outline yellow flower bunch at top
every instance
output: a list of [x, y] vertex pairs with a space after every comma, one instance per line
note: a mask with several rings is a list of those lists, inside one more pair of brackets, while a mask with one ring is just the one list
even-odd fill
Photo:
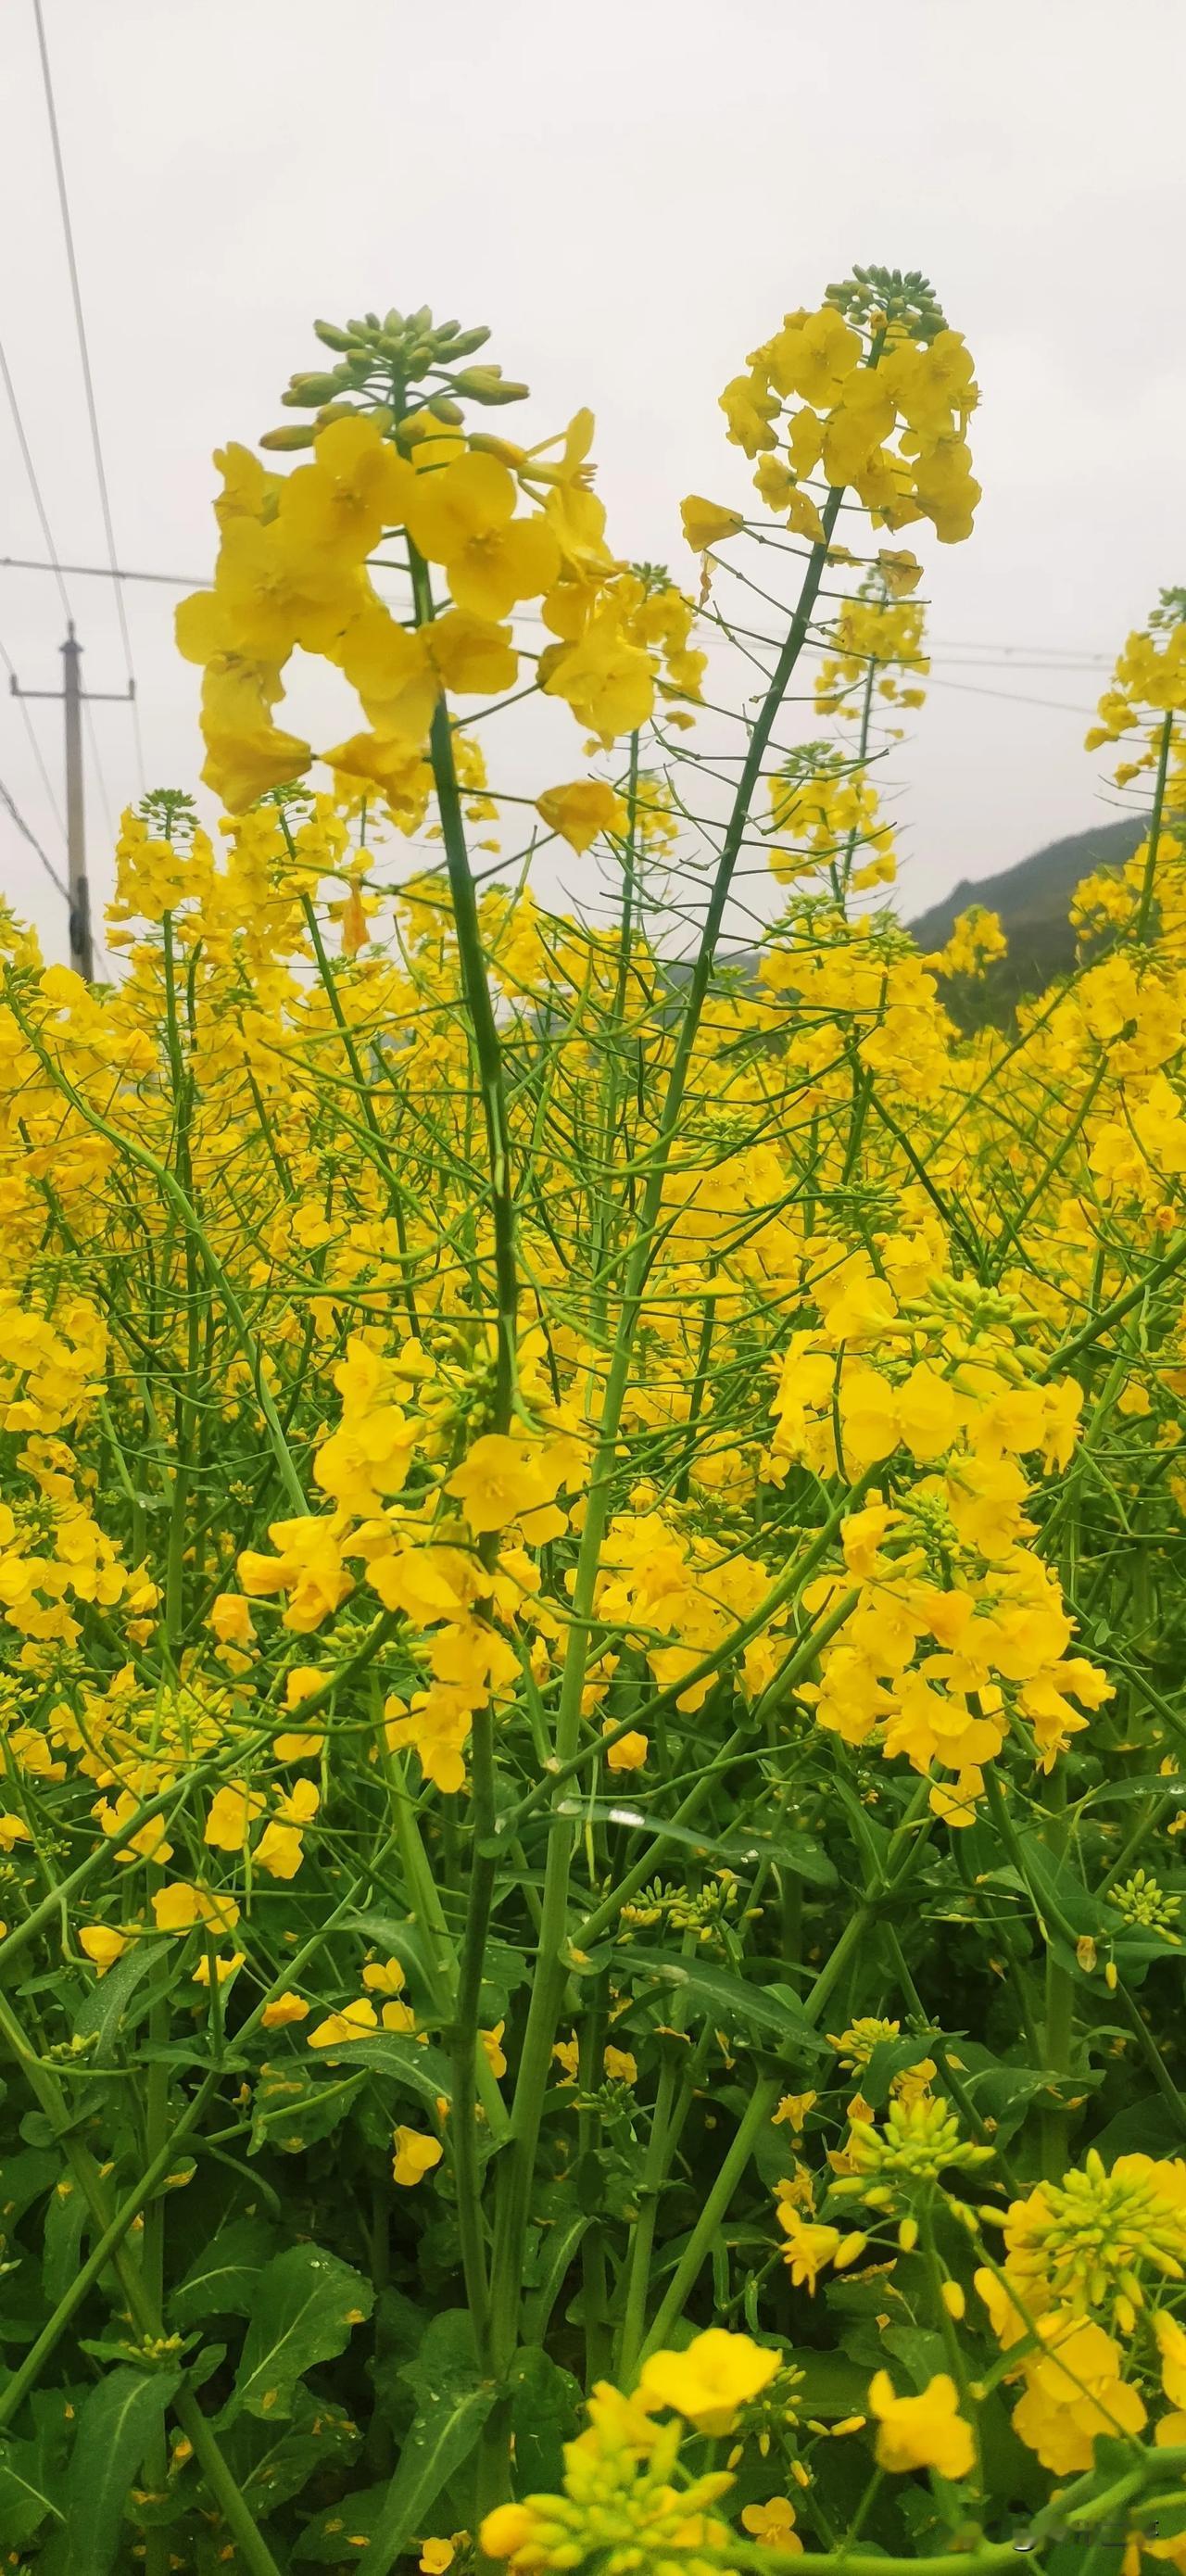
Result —
[[969, 354], [960, 335], [947, 327], [923, 278], [867, 269], [816, 311], [800, 309], [785, 316], [780, 332], [750, 354], [747, 373], [734, 379], [721, 397], [731, 438], [749, 457], [762, 457], [756, 480], [764, 501], [798, 534], [817, 540], [824, 524], [805, 486], [816, 474], [831, 495], [852, 487], [876, 524], [896, 529], [928, 516], [942, 542], [956, 542], [969, 534], [980, 488], [972, 475], [965, 425], [979, 398]]

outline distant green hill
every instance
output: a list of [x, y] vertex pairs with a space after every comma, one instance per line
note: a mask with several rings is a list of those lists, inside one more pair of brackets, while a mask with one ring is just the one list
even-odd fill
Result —
[[950, 894], [908, 925], [919, 946], [929, 953], [945, 946], [957, 916], [974, 904], [998, 913], [1009, 943], [1008, 954], [989, 970], [981, 997], [990, 1018], [1005, 1015], [1023, 994], [1041, 992], [1054, 976], [1071, 968], [1075, 955], [1075, 936], [1067, 919], [1072, 895], [1082, 879], [1102, 867], [1122, 867], [1144, 836], [1146, 824], [1142, 816], [1126, 816], [1050, 844], [1009, 869], [977, 882], [961, 881]]

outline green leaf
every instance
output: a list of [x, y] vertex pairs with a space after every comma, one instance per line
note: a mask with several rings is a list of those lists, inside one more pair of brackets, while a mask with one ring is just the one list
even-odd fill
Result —
[[1075, 1871], [1065, 1862], [1056, 1860], [1036, 1833], [1026, 1832], [1018, 1837], [1040, 1910], [1050, 1906], [1052, 1918], [1047, 1921], [1047, 1931], [1054, 1934], [1059, 1928], [1056, 1918], [1060, 1916], [1075, 1939], [1089, 1934], [1105, 1939], [1113, 1920], [1105, 1912], [1102, 1902], [1087, 1889]]
[[86, 1991], [74, 2019], [73, 2032], [80, 2037], [94, 2036], [97, 2042], [95, 2057], [97, 2067], [101, 2067], [119, 2032], [131, 2023], [128, 2008], [134, 1994], [154, 1964], [160, 1964], [162, 1945], [150, 1939], [141, 1939]]
[[1090, 1792], [1083, 1802], [1085, 1807], [1127, 1802], [1143, 1797], [1167, 1797], [1180, 1800], [1186, 1797], [1186, 1775], [1160, 1773], [1111, 1782], [1104, 1782]]
[[323, 2512], [307, 2525], [296, 2542], [293, 2554], [297, 2560], [333, 2565], [340, 2565], [365, 2553], [369, 2566], [372, 2537], [390, 2490], [390, 2482], [386, 2480], [355, 2493]]
[[51, 2191], [63, 2172], [63, 2160], [59, 2150], [30, 2146], [6, 2157], [0, 2167], [0, 2225], [6, 2235], [10, 2235], [16, 2222], [33, 2203]]
[[220, 2420], [229, 2423], [243, 2410], [269, 2421], [289, 2416], [295, 2386], [309, 2369], [342, 2353], [356, 2324], [368, 2318], [374, 2302], [373, 2288], [353, 2268], [314, 2244], [291, 2247], [275, 2258], [257, 2278], [250, 2323], [233, 2392]]
[[265, 2144], [286, 2153], [301, 2153], [312, 2144], [333, 2134], [341, 2125], [354, 2098], [362, 2088], [366, 2077], [361, 2073], [332, 2080], [297, 2061], [285, 2061], [282, 2067], [260, 2077], [255, 2093], [249, 2152], [255, 2155]]
[[335, 2564], [354, 2554], [350, 2535], [366, 2536], [365, 2576], [386, 2576], [394, 2561], [434, 2526], [434, 2507], [442, 2491], [471, 2458], [498, 2391], [479, 2376], [473, 2323], [466, 2309], [439, 2312], [430, 2322], [414, 2359], [400, 2375], [417, 2394], [417, 2412], [402, 2445], [398, 2467], [385, 2488], [368, 2489], [318, 2518], [297, 2543], [293, 2556]]
[[861, 2070], [859, 2091], [874, 2109], [880, 2109], [885, 2101], [894, 2076], [916, 2065], [931, 2054], [927, 2034], [913, 2034], [882, 2040], [874, 2046], [866, 2066]]
[[171, 2323], [182, 2330], [211, 2316], [250, 2315], [255, 2302], [260, 2274], [275, 2248], [275, 2229], [265, 2220], [244, 2216], [218, 2231], [171, 2293], [168, 2301]]
[[245, 2413], [225, 2436], [227, 2461], [254, 2516], [261, 2522], [304, 2488], [310, 2479], [352, 2461], [361, 2447], [362, 2431], [349, 2415], [303, 2387], [295, 2391], [291, 2421], [268, 2426]]
[[398, 1959], [407, 1976], [424, 1989], [431, 1990], [434, 1978], [434, 1957], [424, 1927], [412, 1919], [396, 1918], [369, 1910], [348, 1915], [342, 1929], [361, 1934], [384, 1954]]
[[39, 2442], [3, 2440], [0, 2444], [0, 2547], [16, 2549], [31, 2541], [49, 2516], [62, 2521], [62, 2511], [49, 2487], [60, 2487], [60, 2481], [47, 2474]]
[[367, 2576], [387, 2576], [395, 2560], [433, 2526], [433, 2508], [440, 2493], [471, 2457], [495, 2401], [496, 2389], [488, 2383], [475, 2382], [442, 2387], [426, 2382], [421, 2405], [402, 2447], [400, 2460], [371, 2533], [365, 2559]]
[[664, 1818], [625, 1798], [618, 1800], [559, 1800], [552, 1813], [579, 1821], [598, 1821], [644, 1832], [692, 1851], [699, 1859], [725, 1862], [742, 1868], [773, 1862], [791, 1870], [810, 1884], [829, 1889], [838, 1883], [838, 1872], [825, 1850], [809, 1836], [784, 1826], [775, 1833], [734, 1831], [713, 1837]]
[[811, 2417], [838, 2418], [866, 2411], [869, 2371], [843, 2351], [830, 2352], [804, 2350], [794, 2355], [795, 2367], [803, 2373], [798, 2392], [799, 2411]]
[[80, 2266], [82, 2240], [90, 2215], [85, 2196], [69, 2173], [61, 2177], [46, 2206], [42, 2279], [47, 2300], [53, 2307], [61, 2299]]
[[509, 2374], [512, 2396], [512, 2425], [515, 2447], [515, 2481], [518, 2494], [555, 2493], [560, 2486], [563, 2473], [563, 2445], [579, 2431], [583, 2395], [578, 2381], [539, 2347], [527, 2347], [516, 2356]]
[[1108, 2122], [1093, 2142], [1108, 2167], [1118, 2155], [1134, 2152], [1146, 2153], [1156, 2158], [1181, 2155], [1183, 2132], [1181, 2121], [1172, 2108], [1160, 2095], [1154, 2095], [1128, 2104]]
[[644, 1976], [658, 1986], [685, 1997], [702, 2018], [707, 2015], [729, 2028], [740, 2027], [781, 2044], [788, 2054], [799, 2055], [803, 2050], [830, 2056], [828, 2044], [804, 2019], [798, 1999], [785, 1985], [756, 1986], [739, 1977], [678, 1953], [646, 1949], [625, 1943], [617, 1945], [615, 1956], [618, 1971], [635, 1981]]
[[82, 2408], [68, 2470], [58, 2500], [64, 2517], [42, 2564], [43, 2576], [110, 2576], [121, 2547], [126, 2503], [143, 2467], [150, 2444], [161, 2430], [166, 2409], [181, 2384], [180, 2372], [155, 2373], [124, 2365], [109, 2372], [88, 2396]]
[[393, 2032], [379, 2032], [320, 2052], [330, 2063], [346, 2062], [392, 2078], [435, 2111], [439, 2098], [450, 2099], [452, 2078], [450, 2062], [440, 2050]]

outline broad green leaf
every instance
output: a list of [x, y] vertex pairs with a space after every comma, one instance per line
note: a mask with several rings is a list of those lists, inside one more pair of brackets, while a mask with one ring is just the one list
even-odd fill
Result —
[[[1040, 1838], [1031, 1831], [1018, 1837], [1039, 1906], [1048, 1905], [1063, 1919], [1076, 1939], [1084, 1934], [1105, 1937], [1113, 1918], [1106, 1912], [1102, 1901], [1085, 1887], [1075, 1871], [1065, 1862], [1056, 1861]], [[1057, 1928], [1052, 1919], [1046, 1927], [1053, 1934]]]
[[249, 2325], [233, 2393], [221, 2420], [230, 2423], [243, 2409], [266, 2420], [283, 2419], [290, 2413], [294, 2387], [307, 2371], [344, 2351], [354, 2326], [370, 2315], [374, 2300], [373, 2288], [352, 2267], [315, 2245], [300, 2245], [279, 2254], [258, 2277]]
[[368, 1910], [347, 1916], [343, 1929], [361, 1934], [381, 1952], [397, 1958], [415, 1987], [421, 1994], [432, 1987], [434, 1974], [434, 1953], [424, 1926], [415, 1920], [399, 1918]]
[[81, 2409], [69, 2467], [57, 2502], [63, 2517], [44, 2560], [43, 2576], [107, 2576], [117, 2566], [124, 2536], [125, 2505], [140, 2475], [150, 2445], [160, 2431], [166, 2410], [182, 2381], [180, 2372], [150, 2373], [123, 2365], [109, 2372], [89, 2394]]
[[80, 2265], [82, 2240], [90, 2215], [85, 2196], [68, 2171], [60, 2178], [48, 2200], [45, 2217], [42, 2280], [47, 2300], [53, 2307], [63, 2295]]
[[73, 2030], [78, 2037], [94, 2036], [97, 2042], [95, 2053], [96, 2068], [102, 2068], [121, 2028], [130, 2020], [129, 2009], [134, 1994], [154, 1965], [161, 1966], [161, 1943], [146, 1938], [136, 1941], [108, 1972], [86, 1991], [74, 2017]]
[[38, 2200], [53, 2189], [65, 2167], [60, 2150], [31, 2146], [18, 2151], [5, 2158], [0, 2168], [0, 2227], [6, 2235], [11, 2233], [16, 2221]]
[[398, 2033], [381, 2031], [319, 2052], [328, 2062], [366, 2068], [366, 2072], [390, 2077], [434, 2110], [440, 2098], [451, 2097], [452, 2071], [448, 2058], [432, 2045], [423, 2045]]
[[1161, 1773], [1111, 1782], [1104, 1782], [1088, 1793], [1083, 1803], [1092, 1807], [1107, 1804], [1126, 1803], [1142, 1797], [1157, 1798], [1162, 1796], [1180, 1800], [1186, 1798], [1186, 1775]]
[[495, 2401], [496, 2389], [490, 2384], [435, 2386], [430, 2377], [424, 2384], [421, 2404], [402, 2448], [399, 2463], [373, 2527], [365, 2557], [367, 2576], [387, 2576], [395, 2561], [425, 2532], [434, 2529], [434, 2506], [439, 2495], [470, 2459]]
[[340, 2127], [356, 2094], [361, 2090], [366, 2077], [361, 2073], [332, 2080], [327, 2069], [324, 2073], [296, 2059], [260, 2079], [256, 2087], [249, 2153], [256, 2154], [265, 2144], [287, 2153], [302, 2153], [310, 2145], [333, 2134]]
[[355, 2459], [363, 2441], [360, 2427], [342, 2409], [299, 2387], [294, 2394], [291, 2420], [268, 2425], [245, 2413], [223, 2437], [228, 2463], [254, 2516], [261, 2522], [303, 2489], [309, 2480], [331, 2468], [335, 2470]]
[[30, 2542], [48, 2519], [63, 2520], [59, 2480], [47, 2475], [39, 2442], [4, 2440], [0, 2442], [0, 2547], [16, 2550]]
[[813, 2417], [841, 2417], [864, 2411], [867, 2402], [868, 2371], [845, 2353], [802, 2350], [793, 2354], [794, 2365], [803, 2375], [797, 2394], [801, 2413]]
[[618, 1971], [635, 1982], [645, 1977], [655, 1986], [686, 1997], [694, 2015], [710, 2015], [728, 2028], [742, 2028], [782, 2045], [789, 2053], [831, 2054], [826, 2041], [804, 2020], [798, 2000], [787, 1987], [750, 1984], [742, 1977], [672, 1952], [645, 1949], [633, 1944], [619, 1944], [615, 1954]]
[[692, 1851], [699, 1858], [743, 1868], [773, 1861], [813, 1884], [822, 1887], [836, 1886], [838, 1874], [829, 1856], [814, 1839], [787, 1826], [774, 1833], [732, 1831], [716, 1836], [675, 1823], [624, 1798], [617, 1800], [560, 1800], [552, 1812], [579, 1821], [598, 1821], [642, 1831]]
[[1183, 2123], [1171, 2106], [1158, 2094], [1128, 2104], [1110, 2121], [1093, 2141], [1107, 2167], [1120, 2155], [1133, 2152], [1147, 2153], [1155, 2157], [1180, 2156], [1183, 2152]]
[[563, 2471], [563, 2445], [579, 2431], [583, 2400], [579, 2382], [538, 2347], [528, 2347], [515, 2356], [509, 2375], [512, 2392], [512, 2425], [515, 2447], [515, 2482], [518, 2495], [555, 2492], [560, 2487]]
[[264, 2219], [244, 2217], [219, 2230], [171, 2293], [168, 2301], [171, 2324], [183, 2330], [211, 2316], [251, 2315], [261, 2274], [275, 2247], [275, 2229]]
[[930, 2056], [930, 2047], [926, 2033], [901, 2036], [881, 2041], [874, 2046], [866, 2066], [860, 2070], [859, 2091], [874, 2109], [880, 2109], [886, 2100], [893, 2078]]
[[338, 2566], [363, 2557], [370, 2566], [372, 2536], [391, 2489], [389, 2480], [362, 2489], [323, 2512], [305, 2527], [294, 2547], [293, 2560]]
[[418, 2395], [427, 2377], [438, 2388], [470, 2384], [478, 2377], [478, 2352], [474, 2324], [468, 2309], [458, 2307], [439, 2311], [430, 2318], [418, 2345], [414, 2359], [404, 2366], [400, 2374]]

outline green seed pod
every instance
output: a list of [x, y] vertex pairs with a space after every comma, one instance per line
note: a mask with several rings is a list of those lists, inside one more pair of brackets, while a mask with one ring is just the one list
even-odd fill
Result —
[[257, 442], [263, 449], [288, 451], [312, 446], [316, 433], [315, 424], [292, 424], [282, 426], [261, 435]]

